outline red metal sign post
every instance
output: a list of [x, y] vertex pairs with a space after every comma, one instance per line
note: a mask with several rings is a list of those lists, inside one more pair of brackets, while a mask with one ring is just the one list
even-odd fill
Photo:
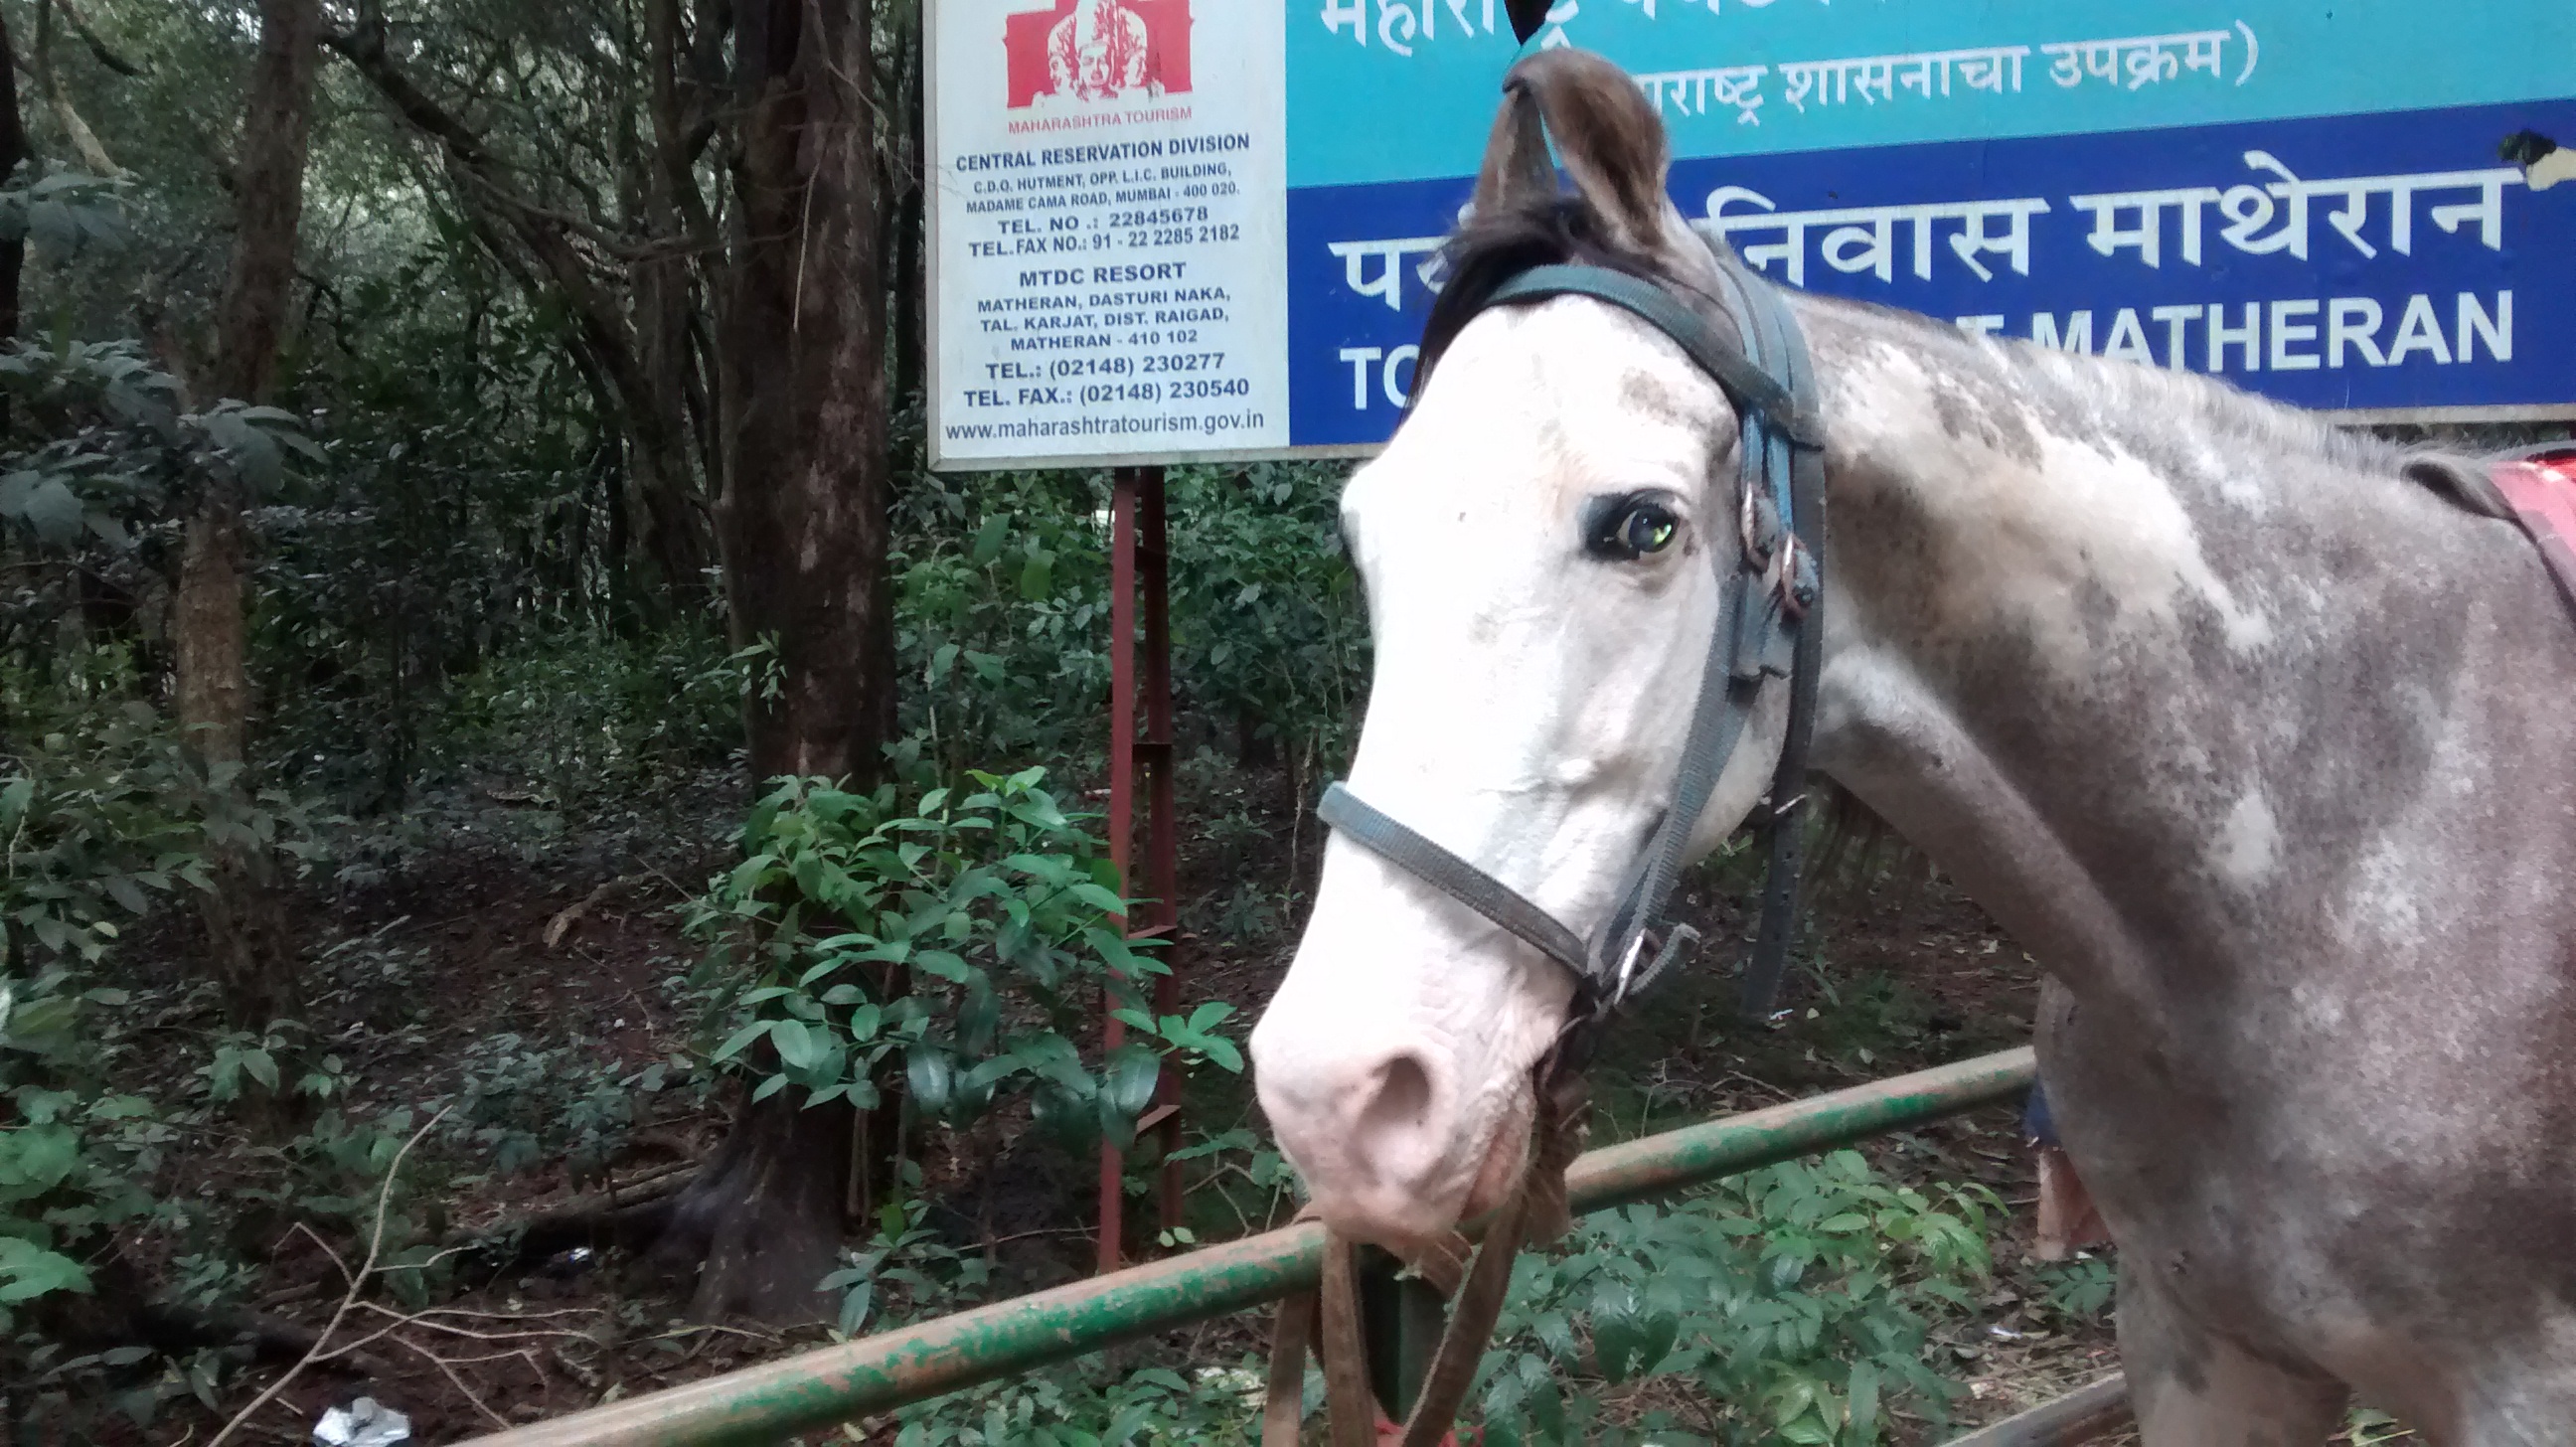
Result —
[[[1111, 651], [1109, 849], [1125, 895], [1145, 901], [1126, 923], [1129, 940], [1160, 940], [1163, 963], [1177, 972], [1176, 835], [1168, 598], [1168, 550], [1164, 471], [1159, 466], [1115, 469], [1111, 504]], [[1165, 1161], [1157, 1182], [1157, 1217], [1166, 1229], [1181, 1223], [1180, 1174], [1170, 1155], [1180, 1147], [1180, 1081], [1177, 1070], [1167, 1069], [1158, 1081], [1153, 1105], [1138, 1125], [1157, 1131]], [[1098, 1270], [1118, 1270], [1124, 1253], [1124, 1163], [1121, 1151], [1104, 1141], [1100, 1157]], [[1134, 810], [1140, 776], [1147, 800], [1146, 857], [1141, 882], [1132, 866]], [[1153, 997], [1156, 1015], [1177, 1013], [1177, 973], [1159, 975]], [[1124, 1043], [1124, 1026], [1103, 1005], [1103, 1049], [1111, 1053]], [[1139, 612], [1143, 623], [1143, 658], [1137, 655]]]

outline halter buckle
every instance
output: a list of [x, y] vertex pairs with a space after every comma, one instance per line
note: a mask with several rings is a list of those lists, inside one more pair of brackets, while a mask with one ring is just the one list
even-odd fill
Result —
[[[1668, 921], [1663, 939], [1655, 940], [1653, 930], [1641, 929], [1632, 939], [1612, 976], [1610, 988], [1600, 996], [1595, 1014], [1602, 1017], [1621, 1006], [1630, 995], [1651, 985], [1672, 963], [1696, 952], [1702, 938], [1700, 932], [1687, 924]], [[1645, 953], [1650, 943], [1655, 947], [1650, 960]]]
[[1794, 532], [1783, 534], [1779, 570], [1775, 587], [1783, 613], [1793, 621], [1802, 621], [1815, 601], [1816, 589], [1809, 552]]
[[1739, 539], [1743, 557], [1749, 571], [1758, 573], [1768, 568], [1772, 559], [1772, 549], [1764, 544], [1756, 488], [1748, 480], [1739, 487]]
[[1650, 930], [1640, 928], [1632, 937], [1612, 974], [1610, 988], [1603, 994], [1600, 1004], [1601, 1012], [1605, 1014], [1623, 1004], [1637, 982], [1636, 975], [1638, 965], [1649, 939]]

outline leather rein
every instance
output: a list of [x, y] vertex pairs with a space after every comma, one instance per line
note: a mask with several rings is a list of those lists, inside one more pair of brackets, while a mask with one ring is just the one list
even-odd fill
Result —
[[[1742, 1008], [1755, 1019], [1767, 1015], [1785, 969], [1794, 930], [1803, 831], [1798, 827], [1821, 662], [1822, 553], [1812, 541], [1823, 539], [1822, 434], [1806, 343], [1777, 288], [1719, 255], [1717, 300], [1741, 341], [1730, 340], [1672, 290], [1624, 271], [1588, 264], [1536, 265], [1505, 282], [1483, 303], [1487, 308], [1582, 295], [1628, 311], [1663, 333], [1724, 390], [1739, 415], [1738, 468], [1728, 506], [1707, 516], [1735, 521], [1736, 547], [1709, 546], [1721, 598], [1670, 803], [1627, 869], [1615, 908], [1589, 941], [1489, 873], [1332, 783], [1317, 807], [1320, 820], [1543, 953], [1574, 976], [1577, 986], [1564, 1030], [1533, 1072], [1534, 1138], [1521, 1179], [1492, 1218], [1469, 1267], [1467, 1238], [1460, 1234], [1410, 1255], [1411, 1273], [1453, 1301], [1449, 1320], [1401, 1434], [1406, 1447], [1431, 1447], [1446, 1434], [1473, 1381], [1507, 1293], [1511, 1262], [1526, 1241], [1552, 1239], [1567, 1227], [1563, 1175], [1580, 1146], [1582, 1110], [1579, 1073], [1605, 1019], [1701, 945], [1696, 929], [1664, 917], [1709, 796], [1748, 728], [1766, 681], [1789, 681], [1788, 731], [1761, 817], [1769, 841], [1758, 937], [1743, 983]], [[1307, 1340], [1319, 1332], [1334, 1447], [1359, 1447], [1379, 1440], [1362, 1339], [1354, 1247], [1328, 1236], [1321, 1290], [1283, 1303], [1272, 1354], [1264, 1447], [1291, 1447], [1298, 1441]]]

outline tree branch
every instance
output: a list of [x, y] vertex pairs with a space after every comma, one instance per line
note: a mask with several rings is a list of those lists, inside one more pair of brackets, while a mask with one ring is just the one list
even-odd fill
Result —
[[325, 36], [325, 46], [351, 63], [408, 125], [437, 142], [466, 210], [488, 212], [526, 252], [574, 317], [581, 341], [602, 369], [629, 437], [657, 535], [667, 540], [662, 561], [674, 587], [685, 590], [699, 585], [704, 524], [694, 511], [703, 505], [691, 495], [681, 441], [685, 423], [664, 407], [645, 362], [635, 326], [597, 274], [593, 258], [572, 242], [576, 237], [597, 252], [628, 264], [682, 254], [696, 246], [692, 239], [678, 238], [637, 247], [612, 239], [582, 219], [536, 204], [507, 176], [507, 166], [468, 125], [413, 83], [386, 53], [381, 21], [368, 21], [353, 32]]
[[107, 44], [85, 13], [71, 0], [55, 0], [72, 29], [101, 65], [127, 78], [141, 78], [148, 74], [148, 68], [124, 57]]
[[78, 113], [58, 77], [51, 62], [50, 49], [55, 9], [60, 0], [40, 0], [32, 61], [34, 74], [47, 97], [48, 103], [82, 167], [93, 174], [111, 179], [127, 174], [107, 154], [94, 133]]

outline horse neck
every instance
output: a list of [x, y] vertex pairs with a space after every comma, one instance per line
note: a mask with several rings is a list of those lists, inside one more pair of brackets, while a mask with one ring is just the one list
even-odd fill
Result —
[[[2509, 529], [2471, 520], [2395, 473], [2394, 458], [2203, 384], [2007, 348], [1883, 315], [1810, 303], [1804, 309], [1826, 391], [1830, 597], [1815, 761], [1942, 865], [2054, 972], [2145, 1005], [2182, 987], [2207, 994], [2276, 931], [2309, 926], [2367, 846], [2459, 747], [2463, 716], [2484, 706], [2474, 674], [2501, 662], [2474, 623], [2481, 611], [2555, 607]], [[2503, 593], [2463, 607], [2461, 579], [2501, 573]]]

